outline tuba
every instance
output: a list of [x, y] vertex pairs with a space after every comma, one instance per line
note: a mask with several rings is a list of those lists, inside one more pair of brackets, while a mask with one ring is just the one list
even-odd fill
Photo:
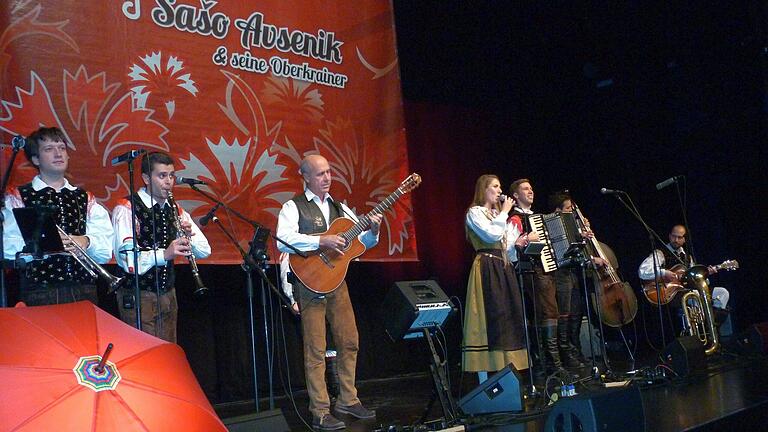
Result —
[[687, 284], [689, 291], [682, 296], [682, 305], [685, 321], [686, 330], [689, 335], [697, 337], [705, 347], [705, 354], [710, 355], [720, 350], [720, 343], [718, 331], [715, 324], [712, 306], [712, 293], [706, 278], [709, 274], [707, 267], [702, 265], [694, 265], [686, 271], [683, 277]]
[[[192, 274], [195, 285], [195, 288], [193, 292], [195, 296], [202, 296], [208, 293], [208, 289], [204, 284], [199, 274], [199, 270], [193, 253], [190, 253], [187, 257], [189, 261]], [[184, 237], [190, 240], [186, 233], [182, 228], [179, 209], [171, 191], [169, 190], [167, 200], [171, 204], [172, 208], [174, 228], [177, 232], [177, 238]]]

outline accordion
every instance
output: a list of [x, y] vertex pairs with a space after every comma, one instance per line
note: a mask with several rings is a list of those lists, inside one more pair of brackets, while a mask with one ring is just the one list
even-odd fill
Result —
[[573, 253], [582, 249], [584, 245], [583, 239], [573, 213], [552, 213], [550, 214], [533, 214], [528, 216], [528, 222], [532, 231], [537, 233], [541, 242], [545, 244], [540, 256], [544, 272], [551, 272], [563, 267], [571, 266], [573, 262]]

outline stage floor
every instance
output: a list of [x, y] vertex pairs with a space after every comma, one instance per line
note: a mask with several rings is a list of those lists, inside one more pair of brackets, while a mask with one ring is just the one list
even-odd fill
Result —
[[[658, 379], [651, 384], [646, 380], [638, 380], [628, 384], [640, 388], [646, 431], [663, 432], [670, 431], [743, 429], [748, 430], [766, 430], [764, 426], [768, 418], [768, 358], [755, 356], [722, 355], [708, 359], [706, 369], [684, 378]], [[366, 421], [344, 418], [348, 431], [382, 431], [441, 430], [437, 421], [444, 416], [439, 401], [427, 411], [433, 391], [432, 377], [427, 374], [416, 374], [381, 380], [374, 380], [358, 383], [359, 395], [364, 404], [377, 412], [377, 419]], [[543, 431], [552, 406], [546, 406], [545, 396], [526, 401], [525, 413], [519, 414], [500, 414], [472, 419], [472, 430], [503, 431]], [[280, 409], [292, 431], [312, 430], [303, 423], [311, 423], [306, 392], [300, 391], [293, 394], [295, 404], [288, 397], [282, 396], [275, 399], [276, 408]], [[253, 402], [219, 405], [215, 408], [222, 418], [253, 413]], [[452, 383], [454, 395], [465, 394], [477, 386], [473, 376], [466, 375], [461, 383], [457, 373]], [[576, 391], [585, 398], [604, 390], [597, 381], [587, 381], [576, 386]], [[639, 410], [637, 406], [614, 406], [611, 411]], [[638, 424], [627, 424], [621, 430], [627, 432], [637, 430]], [[612, 364], [613, 370], [619, 375], [624, 374], [620, 365]], [[268, 402], [262, 401], [261, 410], [268, 410]]]

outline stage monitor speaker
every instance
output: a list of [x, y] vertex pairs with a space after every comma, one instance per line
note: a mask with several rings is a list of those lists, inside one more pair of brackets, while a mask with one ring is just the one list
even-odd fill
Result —
[[454, 308], [449, 299], [439, 286], [435, 280], [423, 280], [419, 281], [406, 281], [396, 282], [385, 298], [382, 306], [384, 313], [384, 327], [390, 338], [394, 341], [423, 336], [421, 329], [431, 327], [442, 326], [451, 314]]
[[749, 329], [738, 338], [739, 347], [744, 353], [753, 354], [768, 354], [768, 322], [763, 322], [761, 323], [753, 324]]
[[638, 387], [601, 390], [596, 392], [584, 393], [573, 397], [563, 398], [556, 402], [547, 419], [544, 430], [548, 432], [600, 432], [607, 431], [640, 432], [645, 431], [645, 416], [640, 391]]
[[[598, 331], [595, 327], [590, 325], [586, 315], [582, 319], [582, 323], [580, 329], [580, 336], [579, 338], [581, 346], [580, 346], [583, 356], [591, 359], [594, 352], [595, 357], [602, 357], [601, 344], [601, 339]], [[592, 348], [590, 350], [590, 340], [592, 344]]]
[[521, 411], [523, 406], [519, 373], [512, 366], [508, 366], [503, 369], [492, 376], [465, 396], [459, 402], [459, 407], [464, 413], [469, 415], [484, 414], [500, 412]]
[[254, 431], [265, 432], [291, 432], [282, 411], [277, 409], [267, 411], [222, 419], [229, 432], [250, 432]]
[[704, 345], [697, 337], [691, 336], [683, 336], [678, 338], [667, 346], [662, 353], [662, 360], [680, 377], [686, 377], [692, 373], [698, 372], [702, 372], [706, 370], [706, 361]]

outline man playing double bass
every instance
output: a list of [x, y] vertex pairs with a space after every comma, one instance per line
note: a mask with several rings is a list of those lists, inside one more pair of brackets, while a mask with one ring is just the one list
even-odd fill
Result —
[[[345, 281], [331, 293], [321, 294], [311, 291], [297, 279], [293, 283], [301, 314], [305, 369], [313, 426], [321, 430], [336, 430], [345, 428], [346, 424], [331, 414], [329, 397], [325, 380], [326, 324], [328, 320], [338, 352], [337, 357], [340, 393], [334, 409], [335, 413], [362, 419], [375, 418], [375, 412], [365, 408], [358, 398], [355, 383], [355, 371], [359, 343], [354, 313]], [[335, 219], [341, 217], [357, 218], [347, 206], [331, 198], [329, 191], [332, 181], [332, 174], [328, 161], [320, 155], [309, 155], [301, 162], [300, 171], [306, 186], [305, 190], [283, 205], [279, 214], [277, 229], [277, 236], [302, 251], [330, 250], [342, 254], [347, 242], [338, 235], [312, 235], [325, 232]], [[360, 234], [359, 239], [367, 249], [377, 244], [382, 215], [370, 215], [371, 229]], [[295, 253], [292, 249], [278, 242], [280, 252]]]
[[[574, 268], [562, 268], [555, 271], [554, 275], [557, 293], [557, 300], [560, 316], [558, 320], [558, 341], [564, 365], [568, 367], [583, 367], [585, 359], [581, 350], [580, 332], [582, 319], [586, 310], [583, 292], [578, 275]], [[573, 213], [574, 209], [573, 201], [567, 191], [562, 191], [550, 195], [548, 202], [550, 208], [557, 213]], [[606, 261], [602, 258], [588, 245], [586, 249], [594, 266], [599, 269], [606, 267]], [[608, 255], [608, 259], [615, 268], [619, 267], [613, 251], [601, 242], [601, 247]], [[586, 239], [595, 238], [590, 228], [589, 221], [585, 219], [582, 222], [584, 230], [581, 235]], [[589, 274], [588, 279], [593, 280], [595, 275]]]

